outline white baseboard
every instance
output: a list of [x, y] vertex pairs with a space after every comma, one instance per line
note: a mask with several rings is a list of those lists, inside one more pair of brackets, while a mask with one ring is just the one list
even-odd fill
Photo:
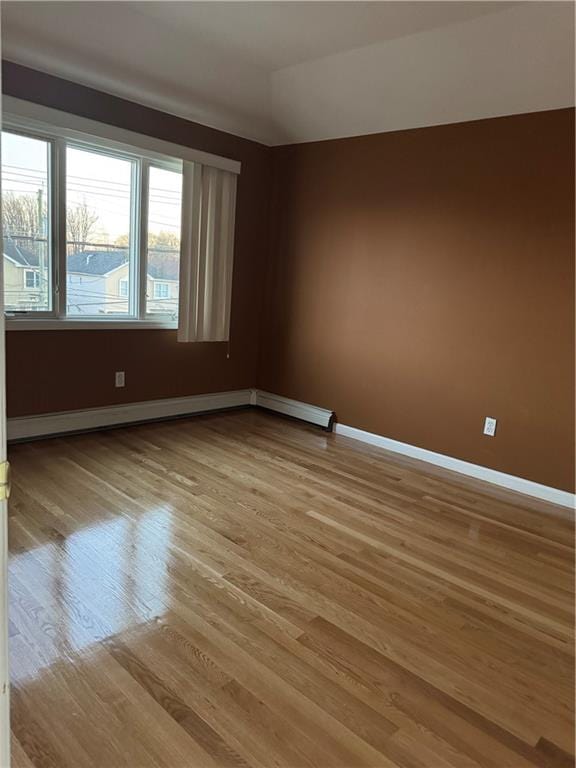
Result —
[[342, 424], [337, 423], [333, 426], [335, 433], [377, 446], [387, 450], [429, 463], [511, 490], [569, 508], [574, 509], [576, 505], [576, 494], [547, 486], [519, 477], [508, 474], [398, 441]]
[[141, 402], [90, 409], [54, 413], [31, 416], [11, 418], [7, 420], [8, 440], [18, 440], [101, 428], [111, 426], [155, 420], [247, 405], [251, 403], [252, 389], [241, 390]]
[[332, 411], [259, 390], [253, 390], [253, 400], [252, 404], [270, 410], [294, 417], [326, 428], [330, 427], [333, 415]]

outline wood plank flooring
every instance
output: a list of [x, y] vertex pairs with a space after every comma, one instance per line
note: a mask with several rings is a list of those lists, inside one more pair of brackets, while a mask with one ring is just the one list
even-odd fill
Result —
[[239, 768], [395, 768], [563, 768], [573, 765], [573, 526], [568, 512], [517, 496], [497, 494], [444, 473], [431, 475], [423, 465], [395, 458], [381, 450], [257, 411], [240, 411], [12, 446], [14, 487], [9, 509], [13, 763], [16, 768]]

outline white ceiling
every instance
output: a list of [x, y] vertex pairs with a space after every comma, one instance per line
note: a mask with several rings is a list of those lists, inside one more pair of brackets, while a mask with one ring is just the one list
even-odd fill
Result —
[[2, 53], [5, 58], [209, 125], [270, 144], [347, 136], [568, 106], [574, 103], [574, 7], [572, 2], [438, 2], [412, 2], [2, 2]]
[[496, 9], [493, 2], [298, 2], [169, 2], [138, 2], [131, 4], [131, 8], [184, 31], [190, 39], [208, 41], [221, 50], [253, 61], [269, 72], [288, 66], [437, 27], [457, 21], [471, 19]]

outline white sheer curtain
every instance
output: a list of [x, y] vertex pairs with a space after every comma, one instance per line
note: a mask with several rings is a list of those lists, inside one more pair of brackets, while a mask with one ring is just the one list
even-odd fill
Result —
[[236, 197], [236, 174], [197, 163], [183, 162], [183, 179], [178, 342], [212, 342], [229, 340]]

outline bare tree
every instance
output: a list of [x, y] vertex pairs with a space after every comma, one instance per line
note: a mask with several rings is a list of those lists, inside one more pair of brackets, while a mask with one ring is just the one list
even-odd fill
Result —
[[153, 249], [179, 250], [180, 246], [180, 237], [174, 233], [163, 230], [157, 233], [149, 233], [148, 238], [148, 248]]
[[115, 239], [114, 244], [115, 245], [120, 248], [127, 248], [129, 244], [130, 240], [130, 238], [128, 234], [122, 234]]
[[5, 236], [27, 238], [40, 238], [45, 234], [42, 226], [46, 216], [46, 207], [43, 198], [24, 194], [4, 193], [2, 201], [2, 225]]
[[68, 241], [74, 243], [74, 248], [76, 252], [84, 252], [86, 244], [96, 232], [96, 225], [99, 219], [99, 215], [91, 211], [85, 200], [81, 203], [77, 204], [73, 207], [68, 207], [67, 214], [67, 233]]
[[[151, 250], [158, 250], [179, 251], [180, 245], [180, 236], [174, 233], [163, 230], [157, 233], [148, 232], [148, 248]], [[129, 234], [122, 234], [116, 238], [114, 244], [119, 247], [126, 248], [129, 244]]]

